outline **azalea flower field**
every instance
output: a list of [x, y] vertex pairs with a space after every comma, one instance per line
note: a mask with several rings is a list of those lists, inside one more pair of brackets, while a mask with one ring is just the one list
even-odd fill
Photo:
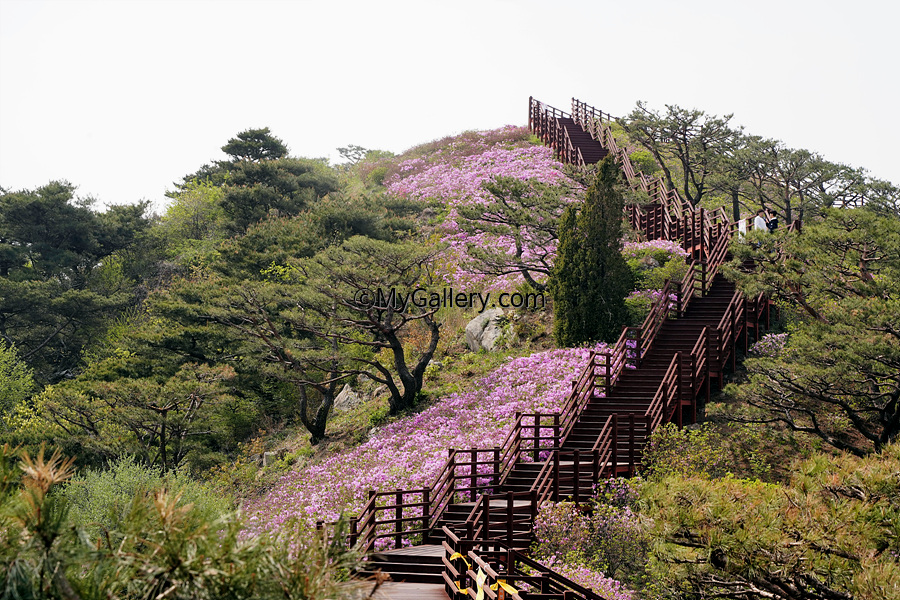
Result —
[[[507, 127], [497, 130], [465, 134], [458, 142], [447, 144], [442, 150], [424, 157], [410, 158], [399, 163], [394, 174], [384, 181], [389, 194], [423, 202], [435, 202], [444, 209], [444, 216], [437, 228], [440, 240], [448, 245], [446, 280], [453, 285], [478, 285], [487, 291], [507, 289], [521, 281], [521, 276], [489, 277], [469, 271], [464, 267], [469, 261], [467, 249], [472, 245], [502, 248], [511, 254], [514, 250], [512, 241], [502, 236], [486, 234], [470, 235], [459, 226], [457, 209], [461, 206], [483, 205], [489, 201], [490, 193], [481, 185], [495, 177], [509, 177], [552, 185], [574, 185], [564, 172], [564, 165], [553, 158], [551, 149], [544, 146], [536, 146], [522, 140], [525, 128]], [[540, 250], [554, 252], [556, 248], [543, 248]]]
[[580, 348], [547, 351], [511, 360], [471, 386], [471, 391], [446, 397], [417, 415], [395, 421], [375, 432], [368, 441], [348, 452], [334, 456], [319, 464], [287, 474], [268, 493], [245, 506], [249, 533], [254, 534], [277, 529], [288, 520], [296, 519], [312, 528], [318, 520], [334, 521], [342, 512], [352, 516], [360, 511], [370, 490], [416, 489], [431, 485], [445, 462], [448, 448], [489, 448], [503, 443], [516, 417], [516, 412], [558, 412], [571, 391], [570, 381], [578, 375], [586, 362], [591, 350]]

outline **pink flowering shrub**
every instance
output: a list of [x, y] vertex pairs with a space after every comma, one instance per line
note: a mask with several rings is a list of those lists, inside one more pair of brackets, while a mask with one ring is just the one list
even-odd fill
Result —
[[[470, 247], [490, 247], [512, 254], [515, 250], [515, 241], [507, 236], [488, 233], [469, 234], [461, 227], [457, 211], [459, 207], [485, 205], [491, 196], [482, 184], [498, 177], [506, 177], [552, 185], [572, 183], [563, 172], [563, 165], [552, 157], [552, 150], [543, 146], [526, 145], [521, 141], [517, 127], [485, 132], [471, 132], [460, 137], [459, 141], [446, 141], [432, 152], [400, 163], [393, 174], [384, 181], [389, 193], [418, 201], [436, 203], [447, 213], [437, 228], [440, 239], [449, 246], [444, 267], [447, 282], [461, 287], [477, 285], [486, 290], [510, 289], [521, 282], [521, 275], [487, 276], [464, 267], [473, 262], [468, 252]], [[556, 247], [526, 248], [522, 258], [527, 262], [534, 256], [554, 255]]]
[[627, 242], [623, 244], [622, 253], [626, 260], [648, 257], [652, 258], [661, 264], [670, 260], [676, 257], [683, 259], [687, 258], [688, 252], [682, 248], [680, 244], [676, 241], [658, 239], [653, 241], [631, 242]]
[[602, 573], [586, 566], [574, 563], [558, 562], [552, 559], [542, 563], [560, 575], [583, 587], [587, 588], [608, 600], [632, 600], [634, 596], [631, 591], [627, 589], [623, 583], [615, 579], [606, 576]]
[[622, 477], [611, 477], [598, 483], [594, 488], [593, 492], [596, 501], [605, 504], [617, 507], [629, 507], [634, 508], [639, 497], [638, 490], [641, 480], [640, 476], [629, 479]]
[[342, 513], [357, 515], [366, 500], [369, 490], [417, 489], [432, 485], [447, 456], [447, 448], [489, 448], [501, 445], [515, 420], [516, 412], [554, 412], [560, 410], [571, 390], [571, 380], [579, 374], [589, 356], [590, 348], [553, 350], [511, 360], [472, 386], [472, 391], [462, 394], [454, 394], [416, 415], [396, 421], [380, 429], [365, 443], [348, 452], [334, 456], [321, 463], [287, 474], [265, 495], [244, 506], [250, 535], [277, 530], [292, 517], [312, 528], [317, 520], [333, 521]]
[[532, 551], [536, 559], [566, 577], [598, 593], [630, 599], [630, 594], [619, 581], [605, 575], [611, 574], [619, 577], [638, 580], [646, 563], [650, 541], [647, 529], [632, 508], [638, 497], [635, 483], [622, 478], [602, 482], [596, 489], [596, 496], [592, 504], [579, 506], [567, 502], [543, 505], [534, 524], [535, 543]]
[[761, 337], [759, 341], [752, 345], [749, 350], [750, 354], [757, 357], [776, 357], [784, 348], [788, 339], [788, 333], [782, 333], [778, 334], [766, 334]]
[[540, 560], [554, 560], [575, 562], [583, 559], [582, 554], [589, 545], [591, 536], [590, 520], [574, 503], [568, 502], [547, 504], [543, 506], [534, 522], [533, 533], [535, 540], [535, 556]]

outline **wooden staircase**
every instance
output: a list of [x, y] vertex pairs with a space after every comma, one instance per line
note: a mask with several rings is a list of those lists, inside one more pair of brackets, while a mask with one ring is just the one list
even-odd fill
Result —
[[[541, 503], [568, 498], [576, 502], [590, 498], [593, 486], [605, 477], [633, 475], [640, 466], [642, 449], [655, 428], [669, 421], [681, 425], [695, 422], [714, 380], [721, 387], [725, 366], [734, 364], [736, 343], [768, 326], [769, 304], [764, 298], [745, 299], [717, 271], [727, 258], [728, 243], [735, 228], [724, 210], [706, 211], [690, 206], [658, 179], [650, 180], [635, 171], [626, 152], [617, 146], [609, 128], [609, 115], [573, 99], [571, 114], [529, 99], [529, 124], [533, 133], [553, 148], [562, 161], [581, 166], [595, 164], [612, 153], [631, 185], [649, 193], [651, 205], [626, 207], [626, 218], [648, 239], [679, 240], [689, 255], [688, 272], [681, 282], [668, 282], [641, 327], [625, 328], [616, 344], [593, 356], [577, 380], [572, 382], [572, 394], [560, 415], [521, 414], [501, 447], [450, 451], [446, 466], [431, 489], [372, 493], [360, 517], [351, 521], [350, 543], [373, 549], [377, 541], [394, 545], [393, 549], [370, 552], [364, 576], [380, 570], [402, 585], [427, 586], [407, 589], [410, 597], [429, 597], [441, 583], [447, 598], [456, 595], [462, 586], [474, 598], [475, 563], [488, 575], [488, 581], [514, 581], [522, 564], [529, 581], [540, 579], [541, 598], [600, 600], [598, 596], [541, 567], [536, 569], [524, 553], [530, 544], [533, 521]], [[419, 540], [418, 546], [402, 547], [405, 539]]]

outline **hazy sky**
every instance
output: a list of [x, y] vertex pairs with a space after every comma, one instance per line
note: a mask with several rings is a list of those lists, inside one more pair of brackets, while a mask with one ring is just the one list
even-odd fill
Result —
[[873, 176], [900, 184], [898, 108], [900, 104], [900, 4], [890, 0], [734, 1], [659, 0], [617, 1], [385, 1], [0, 0], [0, 186], [17, 191], [63, 178], [78, 186], [78, 193], [110, 204], [149, 199], [161, 208], [172, 183], [210, 161], [224, 157], [219, 148], [240, 130], [268, 126], [298, 156], [340, 158], [334, 148], [351, 144], [399, 152], [411, 146], [462, 131], [526, 123], [528, 95], [568, 111], [572, 95], [617, 116], [629, 112], [640, 99], [659, 109], [670, 103], [715, 114], [734, 113], [733, 121], [750, 132], [820, 153], [830, 160], [869, 169]]

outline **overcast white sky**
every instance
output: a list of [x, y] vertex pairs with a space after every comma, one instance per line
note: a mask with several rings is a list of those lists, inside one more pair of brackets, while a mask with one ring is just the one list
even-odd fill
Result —
[[754, 1], [750, 2], [681, 0], [505, 1], [385, 1], [0, 0], [0, 186], [16, 191], [64, 178], [107, 205], [149, 199], [160, 208], [172, 183], [210, 161], [224, 157], [219, 148], [242, 129], [268, 126], [298, 156], [340, 158], [334, 148], [351, 144], [399, 152], [411, 146], [462, 131], [526, 123], [528, 95], [568, 111], [572, 95], [616, 115], [628, 113], [640, 99], [659, 109], [670, 103], [719, 115], [729, 113], [748, 131], [821, 153], [827, 159], [869, 169], [873, 176], [900, 184], [898, 108], [900, 104], [900, 3], [889, 0]]

